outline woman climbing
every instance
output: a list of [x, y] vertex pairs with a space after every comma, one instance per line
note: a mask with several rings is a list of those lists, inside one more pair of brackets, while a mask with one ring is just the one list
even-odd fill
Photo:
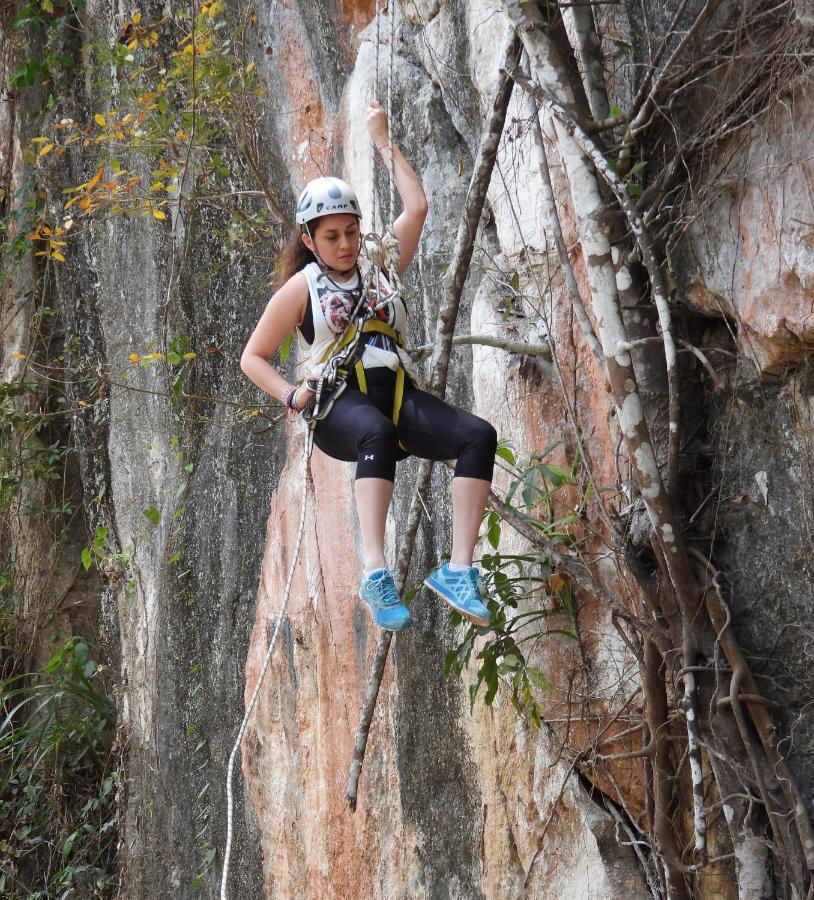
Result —
[[[410, 624], [409, 610], [399, 597], [384, 557], [385, 523], [393, 492], [396, 463], [410, 455], [435, 460], [456, 459], [452, 488], [453, 510], [453, 543], [450, 561], [431, 573], [424, 583], [457, 611], [478, 625], [489, 625], [490, 614], [481, 597], [478, 573], [472, 565], [473, 551], [490, 486], [497, 438], [490, 423], [417, 388], [409, 357], [402, 349], [406, 320], [405, 307], [382, 272], [376, 288], [362, 302], [372, 304], [376, 314], [365, 322], [343, 392], [338, 393], [326, 417], [316, 420], [313, 434], [315, 446], [334, 459], [356, 462], [355, 497], [362, 538], [364, 571], [359, 593], [379, 627], [397, 632]], [[298, 199], [296, 223], [301, 229], [280, 257], [278, 289], [271, 298], [241, 356], [241, 370], [256, 384], [295, 413], [307, 409], [314, 399], [313, 386], [321, 375], [320, 363], [335, 349], [361, 296], [362, 280], [358, 265], [361, 215], [355, 193], [345, 181], [325, 176], [308, 183]], [[366, 127], [378, 151], [391, 168], [404, 209], [392, 226], [400, 245], [398, 276], [402, 275], [413, 258], [427, 213], [427, 203], [421, 181], [390, 138], [386, 113], [374, 99], [367, 109]], [[293, 386], [266, 360], [273, 357], [287, 333], [297, 329], [301, 366], [307, 377]]]

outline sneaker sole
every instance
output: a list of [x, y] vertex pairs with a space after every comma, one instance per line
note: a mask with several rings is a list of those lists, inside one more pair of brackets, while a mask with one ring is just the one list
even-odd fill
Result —
[[381, 630], [389, 631], [393, 633], [399, 633], [406, 630], [412, 624], [412, 620], [410, 619], [403, 625], [399, 628], [388, 628], [381, 625], [375, 621], [372, 608], [359, 593], [358, 597], [368, 612], [374, 625]]
[[441, 599], [454, 610], [474, 624], [484, 627], [491, 624], [491, 618], [488, 620], [470, 613], [460, 608], [446, 595], [432, 584], [428, 579], [423, 582], [428, 589], [432, 591]]

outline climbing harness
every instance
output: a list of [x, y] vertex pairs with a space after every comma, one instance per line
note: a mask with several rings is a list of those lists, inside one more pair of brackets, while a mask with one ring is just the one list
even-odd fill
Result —
[[[233, 835], [234, 798], [232, 784], [235, 760], [270, 664], [287, 607], [305, 528], [308, 482], [308, 464], [313, 447], [313, 433], [316, 422], [325, 417], [346, 386], [346, 380], [351, 368], [355, 371], [360, 390], [367, 394], [366, 378], [361, 360], [362, 336], [371, 332], [385, 333], [401, 346], [401, 337], [394, 329], [376, 317], [378, 311], [400, 298], [403, 287], [398, 271], [400, 248], [398, 239], [390, 226], [381, 236], [376, 233], [377, 217], [377, 196], [375, 188], [375, 144], [371, 168], [373, 189], [373, 232], [361, 237], [359, 254], [366, 262], [364, 274], [359, 270], [360, 286], [357, 302], [342, 332], [323, 355], [321, 371], [312, 402], [300, 415], [305, 431], [303, 450], [303, 488], [300, 519], [295, 546], [280, 608], [258, 678], [248, 703], [229, 757], [227, 767], [227, 832], [220, 892], [221, 900], [228, 900], [227, 890]], [[390, 44], [386, 111], [389, 127], [392, 117], [393, 52], [395, 43], [395, 18], [392, 5], [388, 11], [390, 22]], [[397, 424], [404, 389], [405, 369], [400, 364], [397, 372], [392, 421]], [[376, 0], [376, 53], [373, 96], [379, 97], [380, 0]], [[388, 170], [389, 182], [390, 219], [395, 217], [395, 185], [393, 155], [391, 148]], [[350, 187], [339, 179], [319, 179], [342, 184], [340, 202], [352, 204], [356, 199]], [[386, 272], [392, 291], [386, 299], [379, 298], [382, 270]], [[298, 204], [297, 219], [301, 218], [306, 229], [310, 214]], [[329, 278], [326, 267], [317, 256], [324, 277]], [[347, 209], [359, 216], [358, 209]], [[268, 597], [264, 584], [264, 600]], [[335, 209], [331, 212], [341, 212], [345, 209]]]
[[[366, 394], [367, 390], [361, 356], [364, 345], [362, 339], [365, 334], [378, 333], [387, 335], [399, 346], [403, 345], [402, 338], [395, 329], [377, 317], [377, 313], [400, 298], [402, 284], [397, 272], [398, 258], [398, 240], [393, 244], [372, 233], [362, 237], [361, 247], [369, 263], [365, 275], [360, 277], [359, 297], [343, 331], [327, 349], [319, 361], [321, 371], [319, 379], [313, 386], [315, 393], [308, 407], [300, 413], [302, 417], [309, 424], [325, 418], [345, 388], [347, 377], [352, 369], [356, 372], [360, 390]], [[385, 267], [392, 267], [391, 292], [386, 298], [380, 298], [382, 271], [377, 261], [383, 256]], [[404, 368], [399, 364], [397, 385], [399, 404], [404, 382]]]

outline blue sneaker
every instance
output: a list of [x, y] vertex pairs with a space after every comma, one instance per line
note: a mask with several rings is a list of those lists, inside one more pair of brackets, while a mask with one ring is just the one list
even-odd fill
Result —
[[363, 576], [358, 596], [370, 607], [374, 621], [380, 628], [391, 631], [400, 631], [406, 628], [410, 623], [410, 615], [409, 610], [398, 595], [391, 573], [386, 568], [375, 570], [369, 577]]
[[491, 613], [482, 601], [479, 575], [474, 566], [462, 571], [451, 571], [447, 564], [443, 564], [425, 579], [424, 584], [454, 609], [474, 624], [482, 626], [490, 625]]

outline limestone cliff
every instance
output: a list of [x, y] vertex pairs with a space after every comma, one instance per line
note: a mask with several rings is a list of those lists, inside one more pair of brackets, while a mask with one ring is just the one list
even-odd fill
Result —
[[[515, 87], [456, 330], [505, 341], [549, 344], [550, 353], [532, 357], [479, 343], [454, 349], [448, 396], [490, 420], [521, 460], [546, 452], [545, 462], [579, 473], [552, 499], [552, 519], [576, 512], [554, 543], [589, 571], [593, 592], [552, 564], [520, 610], [547, 609], [551, 635], [534, 638], [526, 654], [548, 683], [536, 693], [542, 725], [516, 710], [505, 678], [491, 706], [469, 698], [484, 634], [462, 679], [444, 676], [445, 656], [463, 637], [437, 602], [422, 591], [412, 598], [413, 627], [395, 639], [374, 718], [355, 814], [344, 802], [347, 773], [377, 634], [357, 595], [360, 565], [351, 468], [314, 452], [305, 479], [299, 422], [239, 414], [229, 403], [260, 409], [266, 402], [239, 371], [239, 356], [270, 294], [280, 237], [274, 213], [290, 213], [299, 187], [320, 172], [338, 172], [355, 186], [369, 219], [387, 220], [387, 172], [372, 162], [363, 109], [377, 81], [382, 99], [392, 69], [392, 134], [423, 179], [431, 212], [407, 285], [414, 345], [431, 340], [445, 272], [504, 47], [514, 26], [504, 4], [485, 0], [395, 0], [340, 3], [257, 0], [242, 40], [261, 94], [248, 152], [224, 142], [221, 192], [237, 196], [233, 206], [193, 201], [210, 163], [202, 148], [177, 159], [180, 201], [166, 206], [167, 216], [117, 216], [77, 225], [63, 263], [26, 255], [3, 282], [3, 380], [16, 378], [37, 335], [37, 278], [58, 314], [67, 370], [99, 375], [64, 379], [75, 456], [64, 482], [83, 497], [84, 513], [43, 584], [26, 583], [23, 618], [33, 632], [38, 608], [89, 610], [60, 624], [100, 642], [110, 666], [119, 717], [119, 893], [124, 898], [218, 896], [225, 834], [225, 765], [246, 701], [254, 688], [283, 594], [305, 493], [305, 536], [277, 649], [242, 747], [229, 897], [578, 898], [677, 896], [653, 863], [653, 783], [641, 761], [652, 738], [642, 726], [644, 637], [673, 621], [654, 612], [670, 591], [658, 576], [633, 456], [623, 448], [626, 426], [574, 314], [546, 210], [531, 94]], [[804, 77], [776, 87], [751, 124], [741, 123], [664, 184], [666, 200], [655, 218], [679, 346], [683, 398], [680, 483], [681, 533], [722, 572], [735, 632], [754, 667], [805, 802], [811, 807], [812, 420], [814, 416], [811, 145], [814, 110]], [[0, 176], [6, 213], [36, 165], [50, 213], [63, 221], [64, 192], [95, 174], [79, 143], [40, 159], [25, 152], [47, 125], [115, 106], [126, 78], [99, 48], [118, 39], [134, 11], [110, 0], [88, 0], [79, 13], [82, 65], [53, 72], [47, 101], [8, 82], [19, 60], [4, 57]], [[659, 464], [666, 465], [670, 431], [657, 315], [637, 251], [615, 266], [627, 337]], [[680, 3], [596, 7], [609, 99], [623, 111], [637, 98], [644, 68]], [[739, 897], [791, 896], [791, 882], [762, 866], [753, 894], [719, 808], [730, 800], [712, 787], [713, 737], [704, 732], [710, 864], [687, 874], [694, 897]], [[563, 130], [542, 115], [554, 192], [579, 290], [597, 292]], [[449, 472], [436, 465], [408, 581], [413, 588], [450, 547]], [[387, 542], [394, 562], [416, 471], [413, 459], [400, 464]], [[22, 517], [27, 530], [12, 535], [17, 561], [48, 557], [42, 524]], [[79, 566], [79, 553], [103, 525], [111, 552], [95, 583]], [[686, 733], [680, 703], [670, 700], [671, 767], [684, 772]], [[672, 814], [686, 865], [694, 864], [692, 807], [678, 800]], [[180, 335], [197, 355], [177, 392], [167, 348]], [[704, 201], [677, 222], [669, 219], [673, 185], [682, 178]], [[541, 555], [539, 548], [504, 522], [498, 552]], [[142, 3], [142, 22], [177, 21], [173, 3]], [[619, 255], [630, 235], [618, 217], [606, 223]], [[681, 666], [679, 651], [661, 646], [668, 684]], [[580, 21], [568, 11], [560, 35], [579, 45]], [[134, 153], [126, 165], [150, 178], [151, 161]], [[505, 493], [516, 474], [498, 467], [495, 486]], [[166, 354], [152, 366], [127, 363], [156, 349]], [[699, 669], [719, 664], [713, 650], [696, 660]], [[258, 248], [248, 232], [271, 222]], [[782, 12], [805, 35], [791, 3]], [[110, 560], [127, 548], [121, 572]]]

